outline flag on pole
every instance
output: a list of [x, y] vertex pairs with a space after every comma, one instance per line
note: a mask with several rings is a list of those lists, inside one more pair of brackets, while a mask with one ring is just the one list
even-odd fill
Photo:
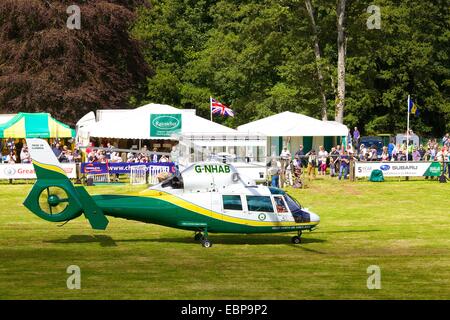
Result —
[[213, 113], [214, 114], [225, 116], [229, 116], [234, 117], [234, 113], [232, 109], [212, 98], [211, 97], [210, 103], [211, 101], [211, 117]]
[[413, 101], [412, 99], [409, 99], [408, 112], [415, 115], [416, 116], [420, 115], [419, 114], [419, 110], [417, 106]]

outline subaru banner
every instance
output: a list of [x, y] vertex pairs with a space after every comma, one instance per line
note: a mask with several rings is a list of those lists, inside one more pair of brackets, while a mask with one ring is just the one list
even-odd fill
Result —
[[418, 176], [439, 176], [441, 173], [441, 164], [438, 162], [355, 162], [355, 177], [369, 177], [372, 171], [373, 170], [377, 169], [382, 171], [384, 176], [387, 177], [391, 176], [396, 177], [411, 176], [409, 177]]

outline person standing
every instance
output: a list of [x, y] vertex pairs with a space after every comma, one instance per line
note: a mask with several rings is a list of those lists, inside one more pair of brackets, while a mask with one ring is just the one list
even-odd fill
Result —
[[172, 149], [170, 153], [170, 159], [174, 164], [175, 175], [178, 175], [179, 171], [179, 160], [180, 154], [179, 150], [175, 144], [173, 147], [172, 145]]
[[367, 159], [367, 153], [368, 155], [367, 149], [364, 144], [361, 144], [359, 150], [360, 148], [359, 153], [359, 160], [362, 161], [366, 161]]
[[60, 147], [59, 143], [56, 143], [54, 147], [53, 146], [52, 150], [54, 154], [58, 159], [58, 161], [62, 152], [60, 148]]
[[151, 162], [157, 163], [159, 160], [158, 153], [157, 155], [158, 149], [159, 148], [155, 147], [153, 148], [153, 152], [151, 156]]
[[311, 181], [311, 176], [313, 176], [314, 179], [316, 176], [317, 157], [315, 150], [314, 149], [312, 150], [306, 154], [308, 160], [307, 171], [308, 176]]
[[294, 156], [299, 162], [299, 165], [302, 167], [306, 166], [305, 165], [304, 160], [305, 154], [303, 149], [303, 145], [299, 145], [299, 150], [297, 150]]
[[8, 138], [6, 145], [8, 149], [9, 154], [11, 151], [15, 151], [15, 142], [13, 138]]
[[291, 159], [291, 154], [286, 146], [285, 145], [280, 155], [281, 168], [280, 177], [281, 181], [280, 182], [280, 186], [283, 187], [284, 187], [285, 182], [286, 178], [286, 174], [287, 168], [290, 163]]
[[344, 179], [348, 179], [347, 178], [349, 171], [350, 158], [346, 151], [344, 150], [343, 150], [339, 158], [340, 160], [340, 169], [338, 179], [341, 180], [342, 176], [343, 175], [344, 175]]
[[21, 150], [20, 155], [21, 163], [23, 163], [28, 164], [32, 162], [31, 159], [31, 158], [27, 145], [24, 145]]
[[11, 164], [15, 164], [17, 161], [16, 154], [15, 156], [15, 151], [10, 151], [10, 152], [6, 158], [6, 163]]
[[357, 127], [354, 127], [353, 138], [354, 145], [356, 150], [359, 148], [360, 138], [361, 138], [360, 133]]
[[323, 148], [325, 147], [321, 146], [319, 148], [318, 158], [319, 166], [319, 175], [326, 175], [327, 164], [328, 152]]
[[279, 179], [281, 167], [281, 163], [274, 158], [271, 161], [270, 170], [269, 168], [269, 173], [271, 176], [271, 186], [274, 187], [279, 188]]
[[335, 147], [332, 147], [330, 154], [330, 175], [331, 177], [335, 177], [336, 175], [338, 162], [339, 154]]
[[381, 161], [384, 162], [390, 161], [389, 160], [390, 158], [388, 152], [388, 147], [384, 146], [383, 147], [381, 157]]
[[412, 160], [417, 162], [421, 160], [421, 155], [419, 151], [416, 146], [413, 149], [412, 156]]

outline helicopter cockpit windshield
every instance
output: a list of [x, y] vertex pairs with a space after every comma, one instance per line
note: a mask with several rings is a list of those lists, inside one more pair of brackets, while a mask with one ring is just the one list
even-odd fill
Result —
[[301, 205], [296, 200], [286, 193], [284, 196], [286, 202], [294, 218], [295, 222], [299, 223], [306, 222], [310, 222], [310, 215], [302, 209]]

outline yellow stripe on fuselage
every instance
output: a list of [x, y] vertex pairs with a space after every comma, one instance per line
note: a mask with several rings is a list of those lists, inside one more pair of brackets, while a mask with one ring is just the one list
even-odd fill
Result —
[[67, 176], [66, 172], [61, 168], [55, 165], [41, 163], [35, 160], [32, 160], [33, 165], [35, 165], [43, 169], [59, 173], [64, 175]]
[[204, 208], [169, 193], [157, 190], [145, 190], [141, 192], [140, 191], [139, 196], [143, 196], [153, 198], [157, 198], [163, 201], [171, 203], [184, 209], [194, 212], [216, 219], [232, 223], [251, 226], [256, 227], [281, 227], [309, 225], [313, 226], [318, 224], [314, 222], [305, 223], [287, 222], [259, 221], [257, 221], [243, 218], [233, 217]]

